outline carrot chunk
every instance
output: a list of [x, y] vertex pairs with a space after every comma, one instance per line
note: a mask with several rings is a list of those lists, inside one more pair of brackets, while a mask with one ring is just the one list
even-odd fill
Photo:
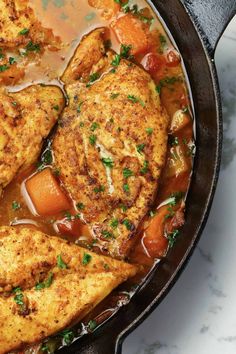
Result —
[[42, 171], [36, 174], [26, 182], [26, 187], [27, 191], [38, 214], [44, 216], [52, 215], [64, 210], [70, 209], [70, 204], [67, 198], [61, 189], [56, 179], [53, 175], [51, 169], [47, 168]]
[[103, 10], [104, 11], [103, 16], [107, 19], [108, 19], [115, 15], [120, 9], [120, 5], [113, 0], [88, 0], [89, 5], [97, 9]]
[[164, 206], [160, 208], [148, 227], [145, 231], [145, 236], [143, 240], [144, 244], [148, 251], [151, 257], [163, 257], [165, 254], [167, 250], [168, 245], [168, 241], [166, 237], [164, 235], [164, 230], [166, 219], [165, 219], [169, 212], [168, 210], [168, 206]]
[[149, 43], [148, 32], [147, 27], [137, 18], [132, 15], [133, 14], [128, 13], [128, 14], [119, 18], [111, 24], [112, 29], [113, 29], [120, 43], [127, 45], [132, 45], [132, 54], [137, 54], [142, 53], [147, 51], [149, 47]]

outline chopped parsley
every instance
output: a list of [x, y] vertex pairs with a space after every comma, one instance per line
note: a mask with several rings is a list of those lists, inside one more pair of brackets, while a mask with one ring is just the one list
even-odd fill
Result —
[[54, 107], [53, 105], [53, 109], [57, 111], [59, 111], [59, 105], [55, 105]]
[[89, 81], [86, 86], [86, 87], [90, 87], [92, 83], [99, 79], [100, 78], [100, 74], [97, 72], [94, 73], [89, 76]]
[[111, 63], [112, 66], [117, 67], [119, 65], [121, 58], [122, 57], [118, 54], [117, 53]]
[[126, 226], [124, 227], [128, 228], [126, 229], [130, 231], [134, 229], [132, 228], [134, 228], [132, 223], [127, 219], [126, 219], [124, 220], [123, 220], [122, 224]]
[[127, 98], [134, 103], [140, 103], [142, 107], [145, 107], [145, 103], [139, 98], [133, 95], [128, 95]]
[[123, 187], [124, 192], [128, 193], [130, 190], [130, 189], [128, 184], [124, 184]]
[[164, 48], [166, 47], [167, 41], [166, 37], [162, 34], [160, 34], [159, 37], [161, 49], [160, 50], [162, 54]]
[[24, 296], [20, 287], [16, 287], [18, 288], [15, 288], [13, 292], [15, 293], [14, 300], [18, 306], [19, 305], [21, 308], [24, 307], [25, 303], [24, 305]]
[[13, 201], [12, 204], [12, 209], [15, 210], [15, 211], [20, 209], [21, 207], [20, 203], [16, 202], [18, 201]]
[[109, 168], [113, 168], [114, 164], [113, 160], [112, 159], [108, 157], [109, 158], [102, 158], [101, 160], [104, 165]]
[[15, 63], [16, 63], [16, 59], [13, 57], [9, 57], [9, 64], [12, 65]]
[[97, 326], [97, 322], [94, 320], [90, 320], [88, 323], [88, 327], [90, 331], [96, 330], [95, 329]]
[[143, 174], [146, 174], [148, 172], [149, 162], [146, 160], [145, 159], [143, 166], [140, 171], [142, 175]]
[[41, 160], [39, 164], [38, 165], [38, 171], [41, 171], [45, 166], [50, 165], [51, 165], [53, 161], [53, 157], [51, 149], [51, 142], [49, 142], [48, 146], [44, 151], [41, 157]]
[[178, 237], [180, 233], [179, 230], [174, 230], [174, 231], [168, 234], [167, 237], [167, 238], [169, 242], [169, 247], [172, 248], [176, 242]]
[[79, 210], [83, 210], [85, 207], [83, 203], [77, 203], [76, 206]]
[[101, 232], [104, 238], [109, 239], [110, 238], [114, 238], [114, 237], [113, 233], [108, 231], [109, 230], [104, 230]]
[[143, 151], [145, 147], [145, 144], [141, 144], [137, 145], [136, 149], [137, 147], [137, 152], [141, 154], [142, 154]]
[[121, 94], [117, 93], [112, 93], [110, 96], [111, 99], [115, 99]]
[[36, 284], [35, 289], [36, 290], [41, 290], [47, 288], [49, 288], [51, 285], [53, 281], [53, 274], [54, 273], [50, 272], [48, 277], [44, 282], [40, 282]]
[[68, 211], [66, 211], [65, 214], [66, 219], [69, 221], [73, 220], [72, 219], [72, 214]]
[[63, 260], [61, 255], [58, 255], [57, 258], [57, 266], [61, 269], [68, 269], [68, 266], [67, 265]]
[[102, 192], [106, 191], [105, 190], [105, 187], [101, 185], [99, 187], [95, 187], [94, 190], [94, 191], [96, 194]]
[[0, 65], [0, 72], [3, 72], [9, 69], [9, 66], [7, 65]]
[[179, 142], [178, 137], [173, 136], [169, 136], [169, 143], [171, 147], [178, 146], [179, 144]]
[[75, 337], [74, 333], [73, 331], [69, 329], [66, 329], [62, 331], [59, 335], [59, 336], [63, 338], [63, 341], [65, 345], [70, 345], [73, 341]]
[[23, 29], [17, 34], [22, 35], [27, 35], [29, 33], [29, 29], [25, 28]]
[[92, 146], [94, 146], [96, 143], [97, 138], [96, 135], [90, 135], [89, 137], [89, 141]]
[[156, 86], [156, 91], [159, 95], [160, 94], [163, 87], [174, 85], [175, 83], [181, 80], [179, 77], [172, 76], [174, 77], [167, 77], [161, 80], [160, 79], [159, 85]]
[[111, 270], [110, 269], [109, 265], [106, 263], [104, 265], [104, 269], [107, 271]]
[[110, 226], [114, 229], [116, 229], [118, 226], [119, 222], [117, 218], [113, 218], [110, 223]]
[[99, 124], [97, 122], [93, 122], [90, 128], [90, 129], [93, 133], [98, 127], [99, 129]]
[[131, 54], [130, 56], [130, 52], [132, 48], [132, 45], [129, 45], [121, 44], [120, 52], [120, 56], [123, 58], [128, 59], [132, 59], [133, 57]]
[[92, 258], [92, 256], [90, 254], [86, 253], [83, 254], [82, 263], [83, 265], [87, 265], [91, 262]]
[[146, 128], [146, 132], [149, 136], [150, 135], [153, 133], [153, 128]]
[[27, 54], [27, 52], [39, 52], [40, 50], [40, 45], [36, 43], [34, 43], [31, 41], [29, 41], [25, 48]]
[[84, 102], [80, 102], [77, 108], [77, 113], [81, 113], [81, 107], [83, 103]]
[[133, 171], [128, 168], [124, 168], [123, 170], [123, 174], [124, 178], [128, 178], [132, 176], [133, 176]]

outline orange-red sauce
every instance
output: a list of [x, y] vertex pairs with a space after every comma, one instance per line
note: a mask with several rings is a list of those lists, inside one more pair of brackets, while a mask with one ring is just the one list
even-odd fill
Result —
[[[192, 112], [180, 55], [176, 50], [162, 27], [161, 22], [151, 11], [144, 0], [135, 0], [139, 8], [149, 8], [143, 14], [154, 17], [150, 28], [152, 40], [148, 49], [135, 55], [136, 62], [144, 67], [152, 76], [156, 83], [162, 102], [170, 117], [171, 122], [166, 166], [159, 184], [159, 190], [155, 204], [140, 229], [140, 237], [130, 256], [130, 261], [146, 265], [150, 268], [156, 259], [164, 257], [169, 247], [173, 245], [178, 236], [178, 229], [183, 222], [184, 201], [188, 188], [191, 175], [194, 150]], [[58, 79], [65, 69], [83, 35], [98, 27], [105, 26], [110, 28], [110, 37], [113, 49], [119, 51], [120, 44], [110, 26], [115, 17], [110, 17], [101, 9], [99, 10], [90, 6], [87, 1], [51, 1], [31, 0], [30, 4], [44, 27], [53, 29], [54, 35], [60, 37], [61, 43], [59, 49], [45, 48], [43, 52], [32, 55], [30, 59], [19, 61], [18, 65], [24, 68], [25, 75], [14, 86], [10, 86], [9, 90], [18, 90], [31, 83], [37, 82], [46, 83], [53, 82], [61, 87], [62, 83]], [[0, 225], [30, 225], [50, 235], [57, 235], [90, 248], [92, 240], [87, 226], [79, 219], [74, 217], [76, 213], [71, 200], [69, 209], [53, 215], [43, 216], [38, 215], [29, 208], [25, 191], [25, 182], [38, 171], [36, 165], [17, 176], [11, 184], [6, 187], [0, 206]], [[96, 320], [100, 323], [112, 310], [107, 310], [103, 304], [91, 316], [97, 316]], [[123, 17], [125, 12], [121, 11], [116, 14], [116, 18]], [[115, 294], [108, 302], [110, 308], [112, 301], [119, 295]], [[55, 176], [60, 184], [60, 176]], [[130, 1], [131, 6], [135, 1]]]

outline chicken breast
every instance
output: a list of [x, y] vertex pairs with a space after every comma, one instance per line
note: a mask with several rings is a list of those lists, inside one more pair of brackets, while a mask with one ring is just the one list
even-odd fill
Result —
[[[69, 97], [69, 105], [65, 110], [53, 143], [53, 148], [56, 166], [61, 172], [61, 178], [66, 188], [76, 203], [83, 203], [83, 217], [90, 227], [93, 235], [100, 247], [114, 257], [125, 257], [132, 246], [139, 226], [152, 204], [158, 188], [158, 180], [165, 162], [167, 143], [167, 132], [169, 121], [168, 117], [160, 102], [160, 98], [155, 89], [155, 85], [149, 74], [140, 67], [105, 48], [105, 42], [103, 38], [104, 29], [99, 29], [84, 38], [63, 77]], [[128, 48], [123, 48], [124, 56], [128, 57]], [[86, 66], [85, 72], [79, 68]]]
[[0, 90], [0, 191], [9, 184], [19, 170], [26, 168], [36, 161], [41, 151], [43, 139], [46, 138], [59, 116], [64, 107], [64, 97], [61, 91], [58, 87], [50, 86], [46, 86], [34, 85], [16, 93], [8, 93], [4, 90]]
[[0, 0], [0, 47], [9, 48], [14, 48], [21, 45], [28, 45], [29, 52], [33, 50], [32, 45], [59, 45], [59, 38], [54, 37], [52, 30], [43, 28], [39, 21], [36, 18], [32, 8], [30, 8], [28, 0]]
[[7, 227], [0, 227], [0, 234], [0, 350], [1, 354], [21, 348], [28, 344], [34, 343], [63, 329], [76, 321], [80, 320], [110, 293], [118, 285], [136, 274], [138, 269], [136, 266], [98, 255], [56, 237], [48, 236], [38, 231], [26, 228], [18, 229]]

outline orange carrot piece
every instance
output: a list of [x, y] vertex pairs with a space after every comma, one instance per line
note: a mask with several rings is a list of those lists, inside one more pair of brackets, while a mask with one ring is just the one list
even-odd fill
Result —
[[164, 229], [166, 220], [165, 217], [169, 214], [168, 207], [169, 206], [164, 206], [159, 209], [157, 213], [153, 218], [150, 224], [146, 230], [145, 231], [145, 236], [143, 240], [144, 244], [148, 251], [151, 257], [162, 257], [165, 255], [168, 245], [168, 241], [166, 237], [164, 235]]
[[103, 16], [107, 19], [108, 19], [115, 15], [120, 9], [120, 5], [113, 0], [88, 0], [89, 5], [97, 9], [104, 10]]
[[132, 15], [133, 14], [128, 13], [128, 14], [119, 18], [111, 24], [112, 29], [113, 29], [120, 43], [127, 45], [132, 45], [132, 54], [137, 54], [142, 53], [147, 51], [149, 47], [149, 41], [147, 28], [145, 26], [140, 20]]
[[41, 172], [37, 173], [26, 182], [26, 187], [27, 191], [38, 214], [43, 216], [52, 215], [64, 210], [70, 209], [70, 204], [67, 198], [61, 189], [57, 181], [52, 172], [48, 167]]

